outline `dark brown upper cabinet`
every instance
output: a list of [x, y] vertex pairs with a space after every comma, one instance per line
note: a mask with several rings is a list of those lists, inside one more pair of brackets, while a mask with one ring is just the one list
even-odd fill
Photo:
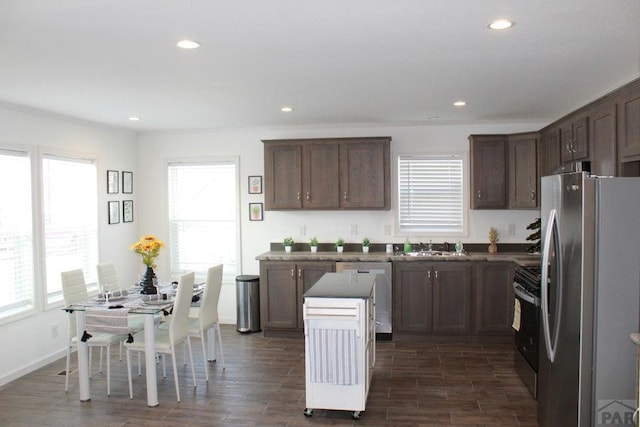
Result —
[[582, 115], [568, 120], [560, 124], [561, 134], [561, 159], [562, 163], [566, 163], [578, 160], [587, 160], [589, 157], [588, 120], [587, 115]]
[[628, 91], [620, 96], [619, 107], [620, 116], [619, 139], [619, 154], [621, 162], [632, 160], [640, 160], [640, 82], [639, 82]]
[[616, 176], [617, 172], [616, 143], [616, 103], [612, 101], [593, 106], [589, 112], [590, 121], [589, 119], [590, 128], [589, 132], [590, 142], [590, 149], [591, 173], [601, 176]]
[[364, 137], [362, 138], [341, 138], [274, 140], [264, 140], [265, 210], [286, 210], [303, 209], [312, 210], [335, 209], [390, 209], [390, 137]]
[[561, 164], [560, 155], [560, 129], [557, 127], [552, 127], [542, 133], [539, 142], [539, 176], [541, 177], [553, 174], [558, 169]]
[[469, 137], [470, 145], [471, 171], [471, 209], [506, 209], [508, 205], [507, 180], [507, 163], [508, 159], [507, 152], [507, 135], [472, 135]]
[[539, 133], [526, 133], [524, 134], [513, 134], [508, 136], [508, 160], [509, 182], [508, 186], [509, 190], [509, 208], [514, 209], [532, 209], [538, 207], [538, 145]]

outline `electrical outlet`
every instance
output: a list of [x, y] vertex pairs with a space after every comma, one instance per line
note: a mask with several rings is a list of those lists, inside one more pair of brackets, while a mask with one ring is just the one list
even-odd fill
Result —
[[384, 227], [384, 235], [386, 236], [390, 236], [391, 234], [391, 224], [385, 224]]
[[358, 233], [358, 228], [357, 224], [351, 224], [350, 228], [352, 237], [353, 236], [356, 236]]
[[515, 236], [515, 224], [508, 224], [507, 235], [513, 236], [514, 234]]
[[53, 338], [57, 338], [58, 336], [58, 326], [57, 324], [53, 324], [52, 326], [51, 324], [51, 337]]
[[306, 234], [306, 226], [304, 225], [300, 225], [299, 228], [299, 236], [305, 236]]

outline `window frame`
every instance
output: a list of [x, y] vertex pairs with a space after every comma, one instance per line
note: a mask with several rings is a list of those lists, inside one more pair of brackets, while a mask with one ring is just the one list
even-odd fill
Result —
[[[236, 223], [235, 238], [237, 242], [241, 242], [242, 214], [241, 208], [242, 198], [240, 178], [240, 160], [238, 156], [205, 156], [201, 157], [178, 157], [165, 159], [164, 171], [165, 177], [165, 198], [166, 202], [165, 209], [166, 220], [165, 223], [167, 240], [166, 245], [171, 245], [171, 220], [170, 207], [169, 186], [169, 167], [176, 164], [193, 165], [228, 164], [233, 164], [235, 168], [236, 213], [235, 218]], [[242, 244], [236, 245], [236, 266], [237, 274], [242, 274]], [[178, 274], [173, 271], [173, 261], [171, 255], [171, 248], [167, 247], [169, 266], [169, 275]], [[223, 276], [223, 284], [231, 282], [231, 276], [235, 281], [235, 275], [226, 272]], [[206, 271], [201, 272], [195, 272], [197, 280], [206, 280]]]
[[[392, 170], [394, 178], [394, 195], [393, 199], [395, 236], [404, 237], [444, 237], [461, 238], [469, 236], [469, 157], [468, 153], [464, 151], [442, 152], [413, 152], [395, 152]], [[462, 162], [462, 231], [458, 232], [451, 232], [420, 230], [402, 230], [400, 227], [400, 193], [399, 158], [409, 156], [438, 159], [436, 158], [442, 158], [459, 157]]]

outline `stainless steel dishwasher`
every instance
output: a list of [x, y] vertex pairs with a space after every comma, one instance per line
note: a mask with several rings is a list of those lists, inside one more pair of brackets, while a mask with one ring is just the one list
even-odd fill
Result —
[[377, 340], [392, 340], [392, 262], [336, 262], [336, 272], [377, 273], [375, 289], [375, 304], [376, 336]]

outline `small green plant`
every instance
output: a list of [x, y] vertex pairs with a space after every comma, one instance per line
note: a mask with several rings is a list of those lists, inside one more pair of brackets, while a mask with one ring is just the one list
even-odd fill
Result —
[[364, 237], [362, 241], [362, 246], [365, 247], [369, 247], [371, 243], [369, 238], [365, 237]]
[[286, 238], [285, 238], [283, 243], [285, 247], [288, 246], [293, 246], [294, 242], [293, 238], [292, 237], [288, 237]]
[[310, 246], [318, 246], [318, 239], [316, 237], [312, 237], [310, 240]]
[[335, 245], [336, 247], [340, 247], [344, 246], [344, 240], [343, 238], [339, 238], [336, 242]]

